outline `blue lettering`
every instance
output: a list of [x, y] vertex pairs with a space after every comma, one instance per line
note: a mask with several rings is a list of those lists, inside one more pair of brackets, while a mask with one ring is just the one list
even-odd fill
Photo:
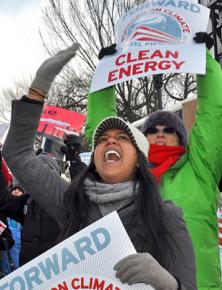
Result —
[[62, 251], [61, 258], [62, 256], [62, 271], [68, 270], [67, 269], [67, 265], [70, 263], [78, 264], [79, 262], [79, 261], [67, 248], [63, 248]]
[[96, 253], [91, 247], [91, 240], [90, 238], [85, 236], [85, 237], [80, 238], [79, 240], [75, 241], [75, 246], [79, 257], [82, 262], [85, 258], [85, 256], [84, 252], [88, 252], [90, 255], [94, 255]]
[[91, 232], [91, 235], [95, 245], [98, 251], [100, 251], [107, 247], [107, 246], [110, 242], [110, 235], [108, 231], [104, 228], [99, 228]]
[[1, 286], [0, 285], [0, 290], [10, 289], [9, 288], [9, 283], [8, 282], [6, 283]]
[[[13, 278], [10, 283], [10, 290], [25, 290], [26, 286], [25, 288], [25, 282], [22, 277], [16, 276], [18, 277]], [[17, 286], [16, 284], [17, 282]]]
[[28, 289], [32, 289], [34, 288], [33, 283], [37, 283], [35, 284], [40, 285], [44, 282], [39, 278], [40, 272], [40, 271], [38, 267], [32, 266], [34, 267], [32, 267], [24, 272], [24, 274], [28, 287]]
[[60, 272], [58, 260], [58, 257], [56, 253], [54, 255], [53, 253], [52, 260], [49, 258], [48, 257], [45, 261], [45, 264], [43, 264], [43, 262], [38, 263], [39, 266], [44, 275], [47, 280], [51, 279], [52, 273], [55, 275], [58, 275]]
[[[123, 15], [123, 20], [124, 20], [131, 15], [133, 15], [138, 12], [139, 12], [145, 8], [149, 8], [151, 5], [151, 3], [144, 3], [142, 4], [137, 7], [136, 7], [133, 9], [129, 11]], [[164, 1], [166, 0], [162, 0]]]
[[161, 6], [168, 6], [177, 7], [183, 9], [188, 10], [195, 13], [199, 13], [200, 12], [200, 8], [198, 5], [189, 3], [189, 2], [184, 1], [180, 1], [177, 3], [173, 0], [159, 0], [155, 1], [155, 0], [148, 3], [144, 3], [133, 9], [124, 14], [122, 20], [123, 18], [123, 22], [127, 17], [135, 15], [144, 9], [152, 7]]
[[165, 0], [161, 0], [163, 1], [159, 1], [153, 2], [154, 5], [152, 6], [163, 6], [165, 2]]
[[178, 6], [178, 8], [185, 8], [183, 9], [188, 10], [189, 3], [184, 1], [179, 1]]
[[171, 6], [176, 7], [176, 5], [174, 1], [170, 0], [168, 1], [163, 5], [166, 6]]
[[195, 13], [199, 13], [200, 11], [200, 7], [194, 4], [191, 4], [190, 8], [190, 12], [191, 11]]

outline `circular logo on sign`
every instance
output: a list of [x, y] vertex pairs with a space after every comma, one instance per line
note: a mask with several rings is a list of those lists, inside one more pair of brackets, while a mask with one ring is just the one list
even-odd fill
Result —
[[146, 13], [146, 15], [136, 16], [135, 19], [130, 22], [123, 33], [121, 41], [129, 43], [136, 42], [147, 42], [155, 44], [163, 44], [167, 43], [169, 44], [182, 43], [186, 38], [187, 33], [191, 33], [188, 25], [186, 22], [179, 14], [168, 9], [162, 9], [160, 8], [158, 12]]

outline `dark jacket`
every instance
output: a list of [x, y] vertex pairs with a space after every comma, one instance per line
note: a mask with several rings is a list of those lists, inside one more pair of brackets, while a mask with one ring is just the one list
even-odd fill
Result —
[[24, 211], [23, 216], [24, 214], [24, 218], [23, 229], [21, 239], [20, 264], [21, 265], [25, 264], [39, 255], [44, 252], [56, 245], [57, 238], [60, 232], [60, 228], [54, 219], [42, 208], [35, 201], [32, 197], [29, 197], [25, 205], [21, 211]]
[[[21, 237], [21, 247], [19, 261], [20, 265], [23, 265], [49, 249], [55, 245], [58, 236], [60, 232], [60, 228], [54, 219], [42, 208], [38, 205], [30, 195], [26, 194], [18, 197], [13, 195], [7, 190], [2, 181], [2, 172], [0, 172], [0, 182], [1, 186], [0, 191], [0, 212], [22, 224], [23, 227]], [[46, 158], [47, 161], [47, 156], [43, 156], [39, 158], [43, 163]]]
[[[14, 244], [14, 240], [11, 231], [8, 226], [7, 218], [1, 213], [0, 214], [0, 222], [2, 222], [7, 226], [4, 231], [1, 231], [0, 236], [0, 279], [4, 277], [6, 274], [5, 275], [5, 270], [3, 265], [4, 263], [4, 259], [8, 259], [6, 260], [11, 266], [11, 270], [14, 269], [14, 262], [10, 253], [9, 248], [10, 250], [13, 246]], [[6, 254], [6, 255], [3, 254], [7, 253]]]
[[[0, 213], [0, 221], [1, 225], [0, 234], [0, 251], [5, 251], [7, 251], [7, 255], [6, 257], [7, 259], [9, 254], [10, 256], [9, 260], [10, 258], [11, 260], [11, 256], [8, 250], [12, 248], [14, 244], [14, 240], [10, 228], [9, 230], [7, 219], [5, 215], [1, 212]], [[0, 153], [0, 191], [5, 188], [5, 179], [2, 172], [1, 151]], [[0, 275], [0, 279], [5, 276], [2, 265], [2, 261], [1, 260]], [[0, 252], [0, 260], [4, 259], [3, 258], [3, 252], [2, 253]], [[10, 263], [12, 266], [11, 262], [13, 262], [14, 261], [10, 261]], [[4, 228], [5, 226], [5, 230]]]
[[6, 226], [5, 230], [1, 232], [0, 230], [0, 251], [3, 251], [9, 249], [14, 245], [14, 241], [12, 235], [12, 234], [8, 226], [7, 218], [6, 218], [4, 214], [0, 213], [0, 222], [3, 222]]

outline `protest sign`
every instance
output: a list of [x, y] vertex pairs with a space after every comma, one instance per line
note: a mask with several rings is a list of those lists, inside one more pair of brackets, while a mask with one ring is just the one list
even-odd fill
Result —
[[83, 152], [79, 154], [81, 161], [83, 162], [88, 166], [89, 166], [91, 158], [92, 152]]
[[79, 134], [83, 125], [85, 121], [85, 115], [59, 107], [46, 105], [42, 113], [37, 131], [39, 133], [47, 137], [62, 138], [63, 138], [65, 133], [68, 134], [74, 133], [75, 134]]
[[190, 1], [170, 0], [164, 0], [160, 1], [149, 1], [142, 4], [129, 11], [119, 19], [116, 25], [117, 53], [112, 56], [108, 56], [104, 57], [97, 67], [93, 76], [90, 93], [118, 83], [137, 78], [163, 73], [180, 73], [180, 72], [204, 74], [206, 65], [205, 58], [205, 45], [193, 43], [193, 38], [196, 32], [206, 31], [209, 17], [209, 9], [196, 3]]
[[116, 263], [127, 255], [136, 253], [135, 249], [128, 236], [116, 212], [113, 212], [77, 233], [33, 260], [23, 266], [4, 278], [0, 282], [0, 290], [29, 290], [33, 289], [44, 290], [64, 290], [79, 289], [108, 290], [126, 290], [130, 289], [139, 290], [155, 290], [152, 287], [141, 283], [130, 286], [123, 284], [115, 277], [115, 272], [112, 268]]

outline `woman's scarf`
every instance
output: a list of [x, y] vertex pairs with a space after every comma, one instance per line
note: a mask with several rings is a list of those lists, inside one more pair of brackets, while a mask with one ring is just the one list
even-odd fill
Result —
[[106, 215], [114, 210], [119, 211], [126, 208], [130, 206], [130, 209], [134, 208], [134, 202], [135, 198], [138, 193], [138, 185], [133, 181], [129, 181], [121, 183], [114, 184], [110, 184], [93, 181], [87, 178], [84, 182], [85, 191], [86, 195], [93, 203], [97, 204], [102, 216]]
[[170, 146], [154, 144], [150, 144], [149, 155], [149, 160], [151, 167], [151, 173], [155, 176], [158, 183], [160, 182], [162, 176], [172, 165], [176, 163], [181, 156], [185, 153], [185, 148], [182, 146]]

